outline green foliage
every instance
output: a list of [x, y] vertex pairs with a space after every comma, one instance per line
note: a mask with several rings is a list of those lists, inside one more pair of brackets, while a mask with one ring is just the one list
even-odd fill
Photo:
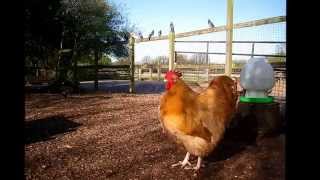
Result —
[[104, 65], [108, 65], [112, 64], [111, 59], [112, 58], [108, 57], [105, 53], [103, 56], [102, 54], [101, 62], [98, 64]]
[[[78, 63], [91, 64], [94, 60], [93, 54], [97, 54], [102, 64], [109, 64], [112, 60], [103, 54], [111, 55], [117, 57], [123, 57], [127, 56], [127, 48], [126, 44], [128, 40], [130, 28], [127, 23], [126, 19], [116, 7], [112, 5], [107, 1], [101, 0], [63, 0], [51, 1], [47, 0], [37, 1], [30, 0], [25, 3], [25, 30], [24, 34], [25, 38], [25, 66], [47, 67], [54, 70], [57, 69], [58, 80], [69, 79]], [[69, 49], [72, 51], [62, 54], [58, 52], [62, 49]]]

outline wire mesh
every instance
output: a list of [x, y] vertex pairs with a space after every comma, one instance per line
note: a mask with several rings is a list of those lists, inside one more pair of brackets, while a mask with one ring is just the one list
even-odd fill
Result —
[[[238, 29], [234, 29], [233, 34], [233, 54], [244, 54], [242, 55], [233, 55], [232, 75], [238, 82], [238, 91], [242, 90], [239, 81], [239, 75], [243, 66], [250, 57], [256, 57], [261, 55], [265, 55], [269, 62], [274, 67], [275, 77], [275, 84], [270, 94], [270, 95], [275, 97], [276, 101], [281, 102], [285, 102], [286, 92], [286, 30], [286, 22], [277, 23]], [[225, 69], [225, 42], [204, 42], [207, 41], [225, 41], [225, 32], [219, 32], [198, 36], [197, 42], [186, 42], [195, 40], [192, 37], [176, 39], [176, 68], [182, 72], [184, 80], [188, 81], [205, 82], [209, 82], [213, 77], [224, 73]], [[262, 41], [269, 41], [266, 43], [259, 43]]]

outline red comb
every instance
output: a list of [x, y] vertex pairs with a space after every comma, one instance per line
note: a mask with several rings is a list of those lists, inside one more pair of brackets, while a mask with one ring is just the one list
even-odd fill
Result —
[[182, 73], [180, 71], [176, 70], [174, 71], [177, 76], [180, 77], [182, 76]]
[[182, 73], [180, 71], [176, 70], [171, 70], [169, 71], [165, 74], [170, 75], [175, 74], [176, 76], [181, 77], [182, 75]]

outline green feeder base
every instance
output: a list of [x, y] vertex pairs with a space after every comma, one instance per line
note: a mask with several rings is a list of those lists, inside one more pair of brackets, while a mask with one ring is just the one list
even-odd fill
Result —
[[253, 98], [242, 96], [240, 96], [240, 102], [253, 103], [272, 103], [274, 99], [273, 97], [269, 96], [265, 98]]

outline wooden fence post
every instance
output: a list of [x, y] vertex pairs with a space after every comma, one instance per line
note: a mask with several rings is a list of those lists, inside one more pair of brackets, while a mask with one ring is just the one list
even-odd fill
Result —
[[254, 51], [255, 43], [252, 43], [251, 56], [252, 59], [254, 56]]
[[173, 67], [175, 60], [175, 34], [173, 28], [171, 28], [171, 32], [170, 30], [168, 37], [169, 41], [169, 70], [173, 70], [175, 68]]
[[149, 69], [150, 80], [152, 80], [152, 72], [153, 68], [152, 67], [150, 68]]
[[160, 60], [161, 59], [158, 60], [157, 73], [158, 77], [158, 81], [160, 81], [161, 73]]
[[226, 31], [227, 29], [226, 37], [227, 41], [226, 42], [226, 58], [225, 73], [226, 75], [231, 76], [232, 70], [232, 51], [233, 27], [233, 0], [228, 0], [227, 3], [227, 22]]
[[141, 66], [138, 66], [138, 80], [141, 80], [141, 77], [142, 73], [141, 75], [142, 71]]
[[130, 36], [129, 43], [129, 52], [130, 68], [130, 80], [129, 93], [133, 93], [135, 92], [135, 88], [134, 75], [135, 70], [134, 69], [134, 48], [135, 40], [133, 36]]
[[207, 45], [206, 48], [206, 53], [207, 51], [206, 58], [206, 66], [207, 64], [206, 72], [206, 76], [208, 82], [209, 80], [209, 63], [210, 65], [209, 60], [209, 53], [208, 55], [209, 51], [209, 42], [207, 42], [206, 45]]

